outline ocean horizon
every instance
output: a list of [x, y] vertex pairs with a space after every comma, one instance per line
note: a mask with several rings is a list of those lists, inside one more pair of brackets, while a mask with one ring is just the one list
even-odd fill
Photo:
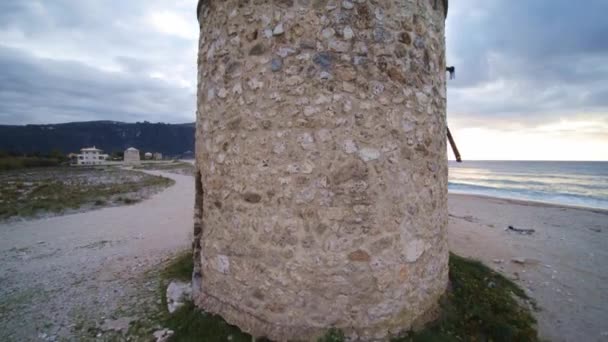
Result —
[[608, 210], [608, 161], [465, 161], [461, 163], [449, 160], [449, 179], [448, 188], [450, 193], [479, 195], [510, 199], [522, 200], [555, 204]]

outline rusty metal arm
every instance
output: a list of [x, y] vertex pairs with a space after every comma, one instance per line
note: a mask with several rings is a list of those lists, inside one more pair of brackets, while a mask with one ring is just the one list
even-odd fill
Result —
[[450, 131], [449, 127], [447, 127], [447, 136], [453, 152], [456, 158], [457, 162], [461, 163], [462, 161], [461, 156], [457, 147], [454, 139]]

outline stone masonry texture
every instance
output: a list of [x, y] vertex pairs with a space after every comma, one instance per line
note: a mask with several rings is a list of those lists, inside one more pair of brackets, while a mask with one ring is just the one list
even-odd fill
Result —
[[200, 25], [196, 148], [197, 168], [197, 191], [193, 248], [195, 252], [194, 297], [197, 305], [209, 312], [218, 314], [252, 335], [279, 341], [312, 341], [332, 327], [343, 329], [349, 340], [384, 340], [419, 323], [434, 310], [448, 283], [446, 109], [445, 30], [446, 1], [428, 0], [201, 0], [198, 14]]

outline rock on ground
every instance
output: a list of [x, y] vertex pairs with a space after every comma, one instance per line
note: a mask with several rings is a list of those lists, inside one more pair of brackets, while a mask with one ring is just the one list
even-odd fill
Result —
[[185, 304], [185, 302], [191, 299], [192, 288], [191, 283], [174, 280], [168, 285], [166, 293], [168, 310], [170, 314], [171, 313], [175, 312], [177, 309]]

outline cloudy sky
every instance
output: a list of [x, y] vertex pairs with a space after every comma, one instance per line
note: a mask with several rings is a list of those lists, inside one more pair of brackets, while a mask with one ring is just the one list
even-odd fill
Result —
[[[448, 83], [448, 120], [463, 155], [468, 159], [501, 159], [608, 160], [608, 19], [608, 0], [451, 0], [447, 25], [448, 63], [457, 67], [457, 79]], [[198, 31], [195, 15], [196, 0], [138, 0], [120, 1], [98, 0], [1, 0], [0, 5], [0, 124], [51, 123], [94, 120], [189, 122], [194, 120], [196, 73], [196, 42]]]

